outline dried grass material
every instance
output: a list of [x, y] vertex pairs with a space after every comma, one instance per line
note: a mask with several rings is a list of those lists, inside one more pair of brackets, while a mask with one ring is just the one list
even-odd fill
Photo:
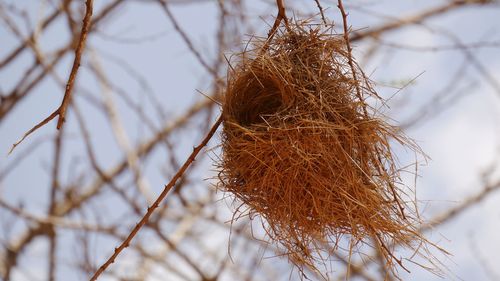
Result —
[[407, 206], [413, 202], [404, 202], [400, 196], [403, 191], [397, 188], [399, 172], [392, 155], [389, 140], [395, 140], [413, 150], [418, 149], [394, 127], [388, 124], [381, 115], [364, 101], [368, 98], [379, 98], [360, 69], [356, 69], [359, 79], [354, 79], [348, 61], [348, 52], [341, 36], [325, 33], [305, 25], [297, 25], [288, 30], [280, 30], [271, 41], [255, 38], [254, 49], [241, 54], [237, 65], [229, 74], [223, 109], [223, 155], [220, 165], [220, 189], [231, 193], [250, 209], [251, 215], [257, 214], [265, 219], [265, 228], [271, 239], [283, 245], [292, 262], [302, 267], [315, 268], [319, 252], [328, 244], [334, 248], [344, 234], [351, 237], [351, 250], [358, 242], [369, 243], [378, 248], [385, 258], [387, 267], [392, 270], [395, 264], [403, 265], [393, 254], [393, 245], [399, 244], [413, 248], [412, 241], [425, 241], [416, 230], [418, 218], [410, 215]]

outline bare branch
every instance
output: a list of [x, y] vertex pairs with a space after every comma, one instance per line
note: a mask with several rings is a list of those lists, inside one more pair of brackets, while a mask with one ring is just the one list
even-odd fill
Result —
[[35, 126], [25, 133], [21, 139], [12, 145], [11, 149], [9, 150], [8, 154], [11, 154], [16, 147], [27, 137], [34, 132], [45, 125], [53, 119], [59, 114], [58, 110], [56, 110], [50, 115], [39, 123], [35, 125]]
[[65, 119], [67, 108], [70, 102], [75, 80], [80, 64], [81, 59], [85, 45], [86, 39], [90, 28], [91, 20], [93, 9], [93, 0], [86, 0], [86, 13], [84, 18], [79, 41], [75, 51], [75, 57], [71, 71], [67, 82], [66, 89], [61, 105], [53, 113], [36, 125], [26, 133], [23, 136], [19, 141], [14, 144], [9, 152], [9, 154], [27, 137], [34, 132], [40, 128], [45, 125], [57, 116], [59, 116], [57, 125], [57, 129], [61, 129]]
[[325, 25], [325, 27], [328, 23], [325, 16], [323, 7], [322, 6], [320, 2], [320, 0], [313, 0], [315, 1], [321, 16], [322, 20]]
[[442, 5], [417, 14], [404, 17], [398, 18], [394, 21], [380, 26], [369, 29], [363, 32], [354, 32], [350, 39], [353, 41], [357, 41], [363, 39], [367, 37], [376, 37], [385, 32], [392, 31], [407, 25], [420, 23], [425, 20], [434, 16], [439, 16], [456, 9], [467, 5], [476, 4], [486, 4], [492, 2], [487, 0], [458, 0], [452, 1]]
[[461, 214], [467, 210], [471, 207], [476, 205], [486, 198], [492, 193], [500, 189], [500, 181], [498, 181], [487, 185], [478, 193], [467, 198], [460, 204], [450, 209], [430, 220], [430, 223], [423, 226], [419, 231], [425, 231], [433, 228], [439, 225], [443, 224]]
[[163, 0], [157, 0], [158, 2], [162, 7], [164, 11], [174, 27], [186, 44], [190, 50], [205, 69], [214, 76], [218, 76], [215, 70], [203, 59], [202, 55], [198, 52], [194, 46], [194, 45], [190, 39], [181, 27], [170, 10], [169, 5], [168, 7], [167, 1]]
[[182, 177], [184, 173], [189, 167], [193, 162], [198, 154], [202, 149], [209, 141], [215, 133], [222, 121], [222, 114], [217, 120], [201, 143], [196, 147], [194, 147], [193, 151], [185, 162], [171, 180], [165, 187], [162, 192], [155, 201], [152, 206], [148, 207], [148, 209], [146, 213], [140, 221], [135, 226], [127, 237], [120, 246], [117, 247], [112, 255], [96, 272], [90, 279], [92, 281], [96, 280], [106, 269], [110, 265], [114, 262], [116, 258], [123, 250], [129, 246], [131, 241], [137, 234], [142, 227], [146, 224], [153, 213], [167, 195], [178, 179]]
[[285, 25], [288, 29], [289, 27], [288, 20], [286, 16], [286, 12], [284, 4], [284, 0], [276, 0], [276, 2], [278, 9], [278, 13], [277, 15], [274, 23], [268, 34], [268, 40], [272, 39], [272, 38], [276, 32], [282, 20], [285, 21]]
[[75, 51], [75, 57], [70, 75], [69, 76], [63, 100], [58, 110], [59, 120], [58, 118], [57, 129], [61, 128], [65, 120], [66, 111], [70, 101], [76, 77], [80, 64], [81, 59], [90, 27], [93, 10], [93, 0], [86, 0], [86, 13], [83, 20], [83, 25], [81, 30], [80, 37], [77, 47]]

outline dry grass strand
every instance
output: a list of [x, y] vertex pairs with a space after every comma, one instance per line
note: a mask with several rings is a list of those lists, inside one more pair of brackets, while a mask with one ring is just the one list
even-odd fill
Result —
[[420, 222], [416, 212], [412, 212], [414, 202], [403, 201], [404, 190], [398, 185], [400, 171], [395, 160], [389, 142], [393, 140], [415, 152], [420, 150], [395, 127], [387, 123], [381, 113], [370, 107], [366, 100], [379, 98], [366, 77], [357, 78], [352, 72], [363, 73], [355, 63], [349, 62], [349, 52], [342, 37], [320, 29], [320, 27], [299, 23], [280, 29], [271, 40], [254, 38], [252, 49], [239, 54], [239, 60], [229, 73], [223, 108], [222, 159], [220, 163], [220, 189], [233, 194], [239, 202], [249, 207], [251, 216], [257, 214], [263, 219], [265, 230], [271, 239], [283, 247], [290, 260], [300, 267], [317, 268], [318, 259], [327, 248], [335, 248], [345, 235], [351, 236], [350, 254], [357, 243], [366, 243], [378, 249], [386, 261], [385, 266], [396, 274], [396, 265], [404, 269], [402, 261], [394, 255], [394, 245], [401, 245], [419, 252], [418, 245], [429, 243], [416, 231]]

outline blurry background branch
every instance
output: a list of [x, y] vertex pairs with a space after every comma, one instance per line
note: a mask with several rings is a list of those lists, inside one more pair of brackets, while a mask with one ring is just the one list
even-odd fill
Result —
[[[81, 65], [65, 105], [60, 121], [67, 120], [60, 131], [46, 125], [38, 130], [10, 156], [0, 160], [0, 275], [3, 280], [87, 280], [112, 253], [113, 247], [123, 241], [165, 184], [170, 180], [220, 113], [215, 101], [222, 101], [228, 63], [236, 64], [231, 54], [249, 47], [246, 43], [252, 36], [266, 36], [276, 16], [277, 1], [212, 0], [202, 1], [152, 0], [148, 1], [107, 0], [94, 2], [92, 17], [81, 1], [62, 0], [16, 1], [0, 1], [0, 137], [1, 148], [6, 152], [18, 137], [50, 110], [54, 100], [60, 100], [73, 66]], [[414, 137], [433, 160], [426, 166], [417, 165], [417, 184], [422, 216], [428, 222], [419, 229], [453, 254], [452, 260], [442, 261], [452, 273], [465, 280], [476, 278], [485, 280], [500, 273], [483, 261], [493, 260], [500, 249], [500, 242], [497, 237], [500, 208], [495, 202], [500, 188], [499, 156], [500, 106], [499, 58], [500, 32], [497, 28], [499, 5], [494, 1], [377, 1], [343, 2], [351, 30], [352, 55], [375, 82], [380, 95], [388, 99], [385, 115], [400, 121], [401, 128]], [[187, 173], [173, 186], [173, 190], [116, 263], [103, 273], [108, 280], [300, 280], [303, 276], [291, 267], [280, 248], [266, 243], [266, 235], [258, 222], [247, 217], [231, 223], [234, 206], [231, 198], [216, 191], [217, 173], [212, 161], [220, 155], [215, 140], [208, 153], [200, 154]], [[371, 255], [348, 258], [332, 250], [330, 265], [321, 272], [331, 280], [344, 280], [348, 272], [352, 280], [383, 280], [385, 276], [375, 249], [371, 249]], [[312, 17], [317, 24], [335, 23], [334, 32], [342, 34], [344, 28], [336, 1], [288, 1], [283, 2], [288, 18]], [[441, 280], [410, 264], [406, 264], [412, 272], [408, 280]], [[403, 164], [413, 164], [413, 156], [396, 150]], [[402, 184], [413, 186], [415, 178], [410, 172], [402, 178]], [[468, 248], [459, 245], [472, 245], [483, 262], [473, 259]], [[80, 33], [86, 25], [87, 39], [84, 53]], [[313, 270], [304, 273], [311, 280], [322, 280]]]

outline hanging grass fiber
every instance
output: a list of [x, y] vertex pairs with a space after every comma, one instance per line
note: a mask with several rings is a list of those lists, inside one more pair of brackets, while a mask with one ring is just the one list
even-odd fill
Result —
[[367, 99], [382, 101], [372, 89], [370, 82], [356, 64], [350, 65], [348, 51], [343, 37], [308, 24], [294, 24], [286, 29], [281, 27], [272, 39], [253, 38], [249, 49], [237, 56], [237, 62], [230, 70], [223, 105], [222, 157], [220, 163], [219, 188], [234, 195], [239, 202], [248, 207], [251, 216], [258, 215], [263, 219], [265, 229], [271, 240], [281, 245], [291, 261], [300, 267], [316, 268], [318, 253], [327, 246], [335, 250], [342, 237], [349, 235], [349, 256], [358, 243], [366, 243], [379, 250], [384, 258], [386, 267], [392, 271], [397, 264], [404, 268], [402, 262], [394, 254], [394, 246], [398, 245], [419, 251], [415, 245], [427, 241], [416, 231], [419, 221], [414, 209], [414, 202], [403, 200], [404, 194], [398, 183], [400, 170], [391, 153], [390, 139], [411, 150], [419, 150], [397, 128], [387, 123], [386, 118], [368, 104]]

